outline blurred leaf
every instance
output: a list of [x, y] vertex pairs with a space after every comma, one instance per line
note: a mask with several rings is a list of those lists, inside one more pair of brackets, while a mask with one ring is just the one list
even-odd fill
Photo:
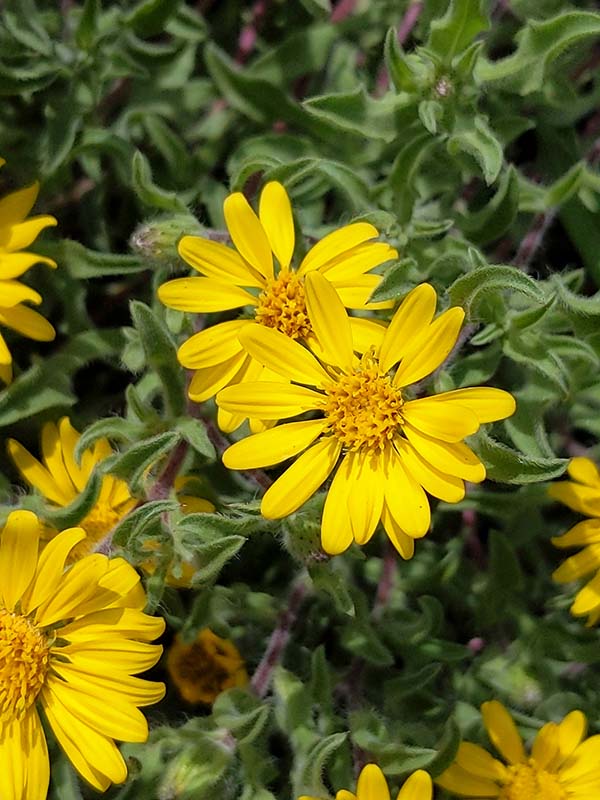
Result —
[[498, 178], [503, 162], [503, 151], [500, 143], [489, 126], [488, 121], [484, 116], [479, 114], [474, 117], [462, 117], [447, 141], [446, 146], [450, 155], [455, 155], [460, 152], [468, 153], [477, 162], [482, 171], [487, 184], [492, 184]]
[[216, 455], [215, 448], [208, 435], [206, 424], [201, 419], [197, 419], [190, 417], [182, 417], [176, 424], [176, 429], [181, 435], [193, 448], [197, 453], [203, 456], [206, 461], [210, 462], [214, 462]]
[[569, 459], [559, 458], [539, 458], [531, 457], [512, 449], [480, 432], [473, 440], [473, 445], [478, 455], [485, 465], [488, 478], [495, 481], [511, 484], [525, 484], [554, 479], [564, 473], [568, 465]]
[[144, 205], [165, 211], [178, 212], [187, 212], [187, 207], [177, 196], [175, 192], [168, 192], [160, 188], [153, 182], [151, 168], [146, 158], [139, 150], [133, 155], [132, 168], [132, 180], [133, 188], [137, 196]]
[[509, 228], [517, 215], [519, 194], [519, 184], [515, 168], [511, 165], [501, 177], [497, 190], [492, 198], [484, 207], [477, 211], [463, 216], [459, 222], [461, 228], [471, 241], [480, 245], [486, 244], [500, 238]]
[[450, 64], [455, 55], [468, 47], [479, 33], [489, 27], [488, 18], [481, 12], [481, 0], [450, 0], [446, 14], [442, 17], [433, 21], [430, 27], [430, 33], [427, 45], [428, 49], [436, 53], [443, 63]]
[[139, 34], [143, 36], [154, 36], [162, 33], [166, 23], [173, 14], [180, 4], [180, 0], [142, 0], [125, 16], [125, 24], [129, 25]]

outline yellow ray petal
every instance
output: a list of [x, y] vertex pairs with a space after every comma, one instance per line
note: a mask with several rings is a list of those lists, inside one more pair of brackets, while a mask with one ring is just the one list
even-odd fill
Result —
[[320, 409], [323, 404], [323, 395], [310, 389], [299, 386], [265, 381], [266, 382], [245, 383], [238, 386], [230, 386], [220, 391], [216, 397], [217, 404], [231, 413], [238, 413], [253, 418], [267, 420], [277, 420], [292, 417], [307, 411]]
[[337, 555], [345, 551], [352, 543], [353, 539], [352, 524], [348, 508], [348, 499], [350, 488], [350, 469], [352, 464], [347, 454], [341, 461], [331, 483], [326, 496], [321, 523], [321, 543], [324, 551], [330, 555]]
[[386, 780], [380, 768], [374, 764], [367, 764], [362, 770], [359, 776], [357, 786], [357, 796], [358, 800], [390, 800], [389, 788]]
[[36, 624], [47, 626], [60, 620], [65, 620], [77, 615], [80, 609], [90, 597], [94, 597], [97, 593], [98, 581], [108, 568], [108, 558], [99, 554], [93, 554], [75, 563], [64, 576], [57, 590], [43, 603], [38, 607], [35, 616]]
[[574, 480], [584, 484], [588, 486], [595, 487], [600, 490], [600, 472], [597, 466], [591, 459], [584, 457], [575, 457], [570, 460], [567, 470], [569, 475]]
[[113, 741], [91, 729], [71, 713], [65, 707], [51, 691], [44, 689], [41, 694], [42, 707], [60, 745], [75, 768], [88, 783], [98, 791], [103, 792], [113, 783], [121, 783], [127, 778], [127, 769], [124, 761]]
[[47, 682], [48, 689], [70, 713], [88, 727], [103, 736], [129, 742], [145, 742], [148, 736], [148, 725], [142, 713], [135, 707], [125, 702], [123, 697], [118, 692], [113, 693], [106, 691], [97, 694], [90, 684], [82, 690], [50, 676]]
[[239, 332], [246, 326], [254, 324], [248, 320], [232, 320], [215, 325], [193, 335], [179, 347], [177, 355], [179, 363], [183, 366], [190, 369], [201, 369], [215, 366], [239, 354], [243, 349], [238, 339]]
[[3, 605], [8, 611], [12, 611], [33, 580], [37, 563], [40, 532], [40, 524], [37, 517], [30, 511], [14, 511], [9, 514], [0, 540], [0, 590], [3, 600]]
[[272, 485], [265, 494], [261, 503], [261, 512], [267, 519], [276, 519], [284, 517], [294, 512], [306, 502], [330, 475], [336, 463], [341, 451], [341, 444], [331, 436], [320, 440], [301, 455]]
[[74, 499], [75, 494], [65, 492], [63, 487], [59, 486], [47, 469], [24, 448], [20, 443], [10, 438], [7, 442], [7, 451], [24, 479], [45, 496], [48, 500], [61, 506], [66, 506]]
[[317, 272], [308, 274], [305, 281], [306, 304], [309, 317], [316, 337], [323, 352], [326, 356], [328, 363], [339, 367], [347, 371], [352, 370], [353, 358], [353, 350], [352, 333], [346, 312], [336, 292], [329, 282]]
[[447, 443], [428, 436], [409, 425], [405, 425], [403, 430], [410, 443], [420, 456], [439, 471], [476, 483], [483, 481], [486, 475], [485, 467], [467, 445], [461, 442]]
[[456, 757], [456, 764], [461, 767], [466, 771], [479, 778], [484, 778], [502, 781], [506, 780], [510, 774], [505, 765], [495, 758], [482, 747], [468, 742], [462, 742], [459, 747]]
[[531, 751], [531, 755], [540, 769], [547, 769], [549, 764], [554, 760], [558, 753], [559, 749], [559, 729], [557, 724], [553, 722], [547, 722], [537, 733]]
[[[61, 628], [61, 637], [72, 643], [105, 637], [110, 638], [116, 634], [140, 641], [151, 642], [161, 636], [165, 628], [165, 621], [159, 617], [154, 617], [134, 608], [103, 608], [97, 611], [86, 615], [68, 623]], [[56, 652], [61, 652], [59, 647]]]
[[590, 545], [578, 553], [575, 554], [566, 559], [557, 570], [555, 570], [552, 576], [555, 581], [562, 583], [570, 582], [578, 579], [592, 572], [600, 567], [600, 545]]
[[238, 251], [244, 259], [262, 275], [268, 279], [273, 279], [273, 264], [270, 244], [264, 229], [255, 213], [244, 196], [239, 191], [226, 197], [223, 208], [226, 223], [233, 242]]
[[34, 340], [46, 342], [55, 340], [55, 331], [53, 327], [41, 314], [24, 306], [20, 305], [10, 308], [4, 309], [0, 308], [0, 322], [25, 336]]
[[380, 352], [380, 362], [382, 371], [387, 373], [404, 355], [414, 338], [419, 336], [430, 324], [435, 312], [437, 297], [435, 290], [430, 284], [421, 284], [410, 291], [406, 296], [395, 313], [385, 333]]
[[348, 251], [379, 235], [377, 229], [369, 223], [357, 222], [343, 227], [328, 234], [310, 249], [299, 267], [298, 274], [304, 274], [310, 271], [324, 268], [329, 262], [337, 258], [343, 253]]
[[152, 705], [161, 700], [165, 693], [165, 685], [159, 682], [149, 681], [138, 677], [121, 674], [90, 672], [80, 669], [78, 662], [66, 664], [57, 660], [53, 666], [53, 670], [64, 680], [79, 689], [94, 687], [95, 693], [100, 694], [105, 690], [118, 693], [130, 703], [140, 707]]
[[298, 422], [287, 423], [243, 439], [230, 446], [223, 455], [223, 463], [227, 468], [242, 470], [260, 468], [277, 464], [300, 453], [310, 446], [323, 431], [327, 424], [325, 420], [310, 420]]
[[600, 519], [589, 519], [578, 523], [563, 535], [557, 537], [553, 537], [551, 540], [556, 547], [565, 548], [576, 546], [583, 546], [591, 544], [600, 544]]
[[[356, 795], [351, 792], [346, 790], [341, 789], [336, 794], [336, 800], [357, 800]], [[317, 800], [316, 798], [313, 800]]]
[[432, 800], [433, 794], [433, 786], [431, 778], [428, 773], [422, 770], [417, 770], [410, 776], [404, 784], [397, 797], [397, 800]]
[[60, 438], [62, 445], [62, 455], [64, 462], [66, 468], [72, 481], [78, 492], [81, 492], [85, 487], [89, 478], [89, 473], [85, 472], [79, 464], [75, 461], [74, 454], [75, 449], [80, 438], [79, 432], [72, 426], [68, 417], [62, 417], [58, 423], [58, 427]]
[[38, 263], [42, 263], [53, 268], [57, 267], [56, 262], [49, 258], [30, 252], [19, 252], [17, 253], [3, 253], [0, 262], [0, 279], [9, 279], [18, 277], [24, 274], [29, 268]]
[[330, 261], [319, 270], [335, 286], [337, 281], [347, 282], [390, 260], [397, 258], [398, 254], [396, 250], [387, 243], [379, 242], [369, 242], [342, 253], [336, 258]]
[[414, 556], [415, 540], [403, 531], [390, 513], [386, 503], [384, 502], [381, 519], [385, 530], [390, 540], [397, 551], [404, 560], [408, 560]]
[[471, 773], [456, 764], [452, 764], [442, 775], [436, 778], [436, 784], [450, 793], [469, 798], [476, 798], [480, 800], [484, 798], [498, 798], [500, 795], [500, 789], [498, 785], [490, 780], [472, 775]]
[[600, 517], [600, 495], [597, 488], [588, 486], [570, 481], [561, 481], [551, 485], [548, 490], [549, 496], [556, 500], [566, 505], [573, 510], [584, 514], [590, 516]]
[[257, 361], [282, 377], [295, 382], [320, 387], [331, 382], [331, 378], [312, 354], [298, 342], [293, 340], [278, 330], [260, 325], [251, 325], [246, 327], [239, 333], [239, 341], [246, 351]]
[[179, 255], [191, 266], [206, 276], [220, 281], [234, 284], [240, 286], [263, 288], [265, 283], [264, 278], [250, 268], [235, 250], [223, 244], [200, 237], [190, 235], [182, 237], [178, 245]]
[[[26, 788], [24, 796], [28, 800], [46, 800], [48, 789], [50, 773], [48, 752], [45, 734], [40, 721], [37, 710], [33, 706], [25, 716], [21, 725], [21, 752], [26, 758]], [[2, 797], [9, 796], [2, 793]]]
[[359, 452], [348, 453], [346, 458], [349, 462], [349, 479], [348, 512], [350, 517], [353, 535], [357, 544], [364, 545], [370, 540], [380, 520], [384, 499], [385, 475], [383, 471], [383, 459], [381, 455]]
[[23, 221], [27, 216], [33, 207], [37, 198], [39, 191], [39, 182], [36, 181], [31, 185], [22, 189], [15, 191], [0, 199], [0, 229]]
[[3, 310], [16, 306], [22, 302], [30, 302], [38, 306], [42, 301], [41, 295], [30, 287], [13, 280], [0, 280], [0, 308]]
[[271, 249], [277, 258], [283, 270], [288, 268], [293, 254], [295, 243], [294, 225], [290, 201], [286, 191], [281, 183], [273, 181], [266, 184], [261, 193], [259, 205], [259, 215], [260, 221], [269, 241]]
[[52, 538], [43, 549], [39, 557], [34, 579], [24, 597], [22, 604], [23, 612], [28, 613], [34, 610], [47, 600], [57, 589], [63, 578], [65, 563], [69, 554], [74, 546], [86, 538], [86, 532], [80, 526], [63, 531]]
[[56, 482], [65, 496], [72, 496], [73, 498], [77, 495], [78, 490], [71, 477], [66, 467], [63, 455], [62, 440], [60, 436], [58, 426], [52, 422], [48, 422], [42, 427], [41, 442], [41, 447], [44, 464], [49, 473], [53, 476]]
[[584, 714], [580, 710], [575, 710], [566, 715], [563, 720], [559, 723], [559, 764], [571, 755], [583, 740], [587, 731], [587, 720]]
[[228, 385], [248, 360], [249, 357], [242, 351], [227, 361], [195, 372], [188, 388], [188, 397], [195, 402], [199, 403], [203, 402], [212, 397], [224, 387]]
[[424, 536], [429, 530], [431, 519], [429, 502], [422, 488], [405, 469], [399, 456], [394, 448], [390, 445], [384, 452], [385, 458], [385, 501], [388, 511], [402, 530], [408, 535], [417, 538]]
[[506, 391], [490, 387], [470, 387], [441, 393], [430, 397], [435, 402], [454, 402], [471, 410], [481, 423], [491, 422], [511, 416], [516, 411], [516, 403], [514, 397]]
[[476, 416], [469, 408], [450, 402], [436, 402], [433, 397], [425, 397], [405, 403], [402, 409], [402, 414], [405, 420], [413, 427], [430, 436], [446, 442], [459, 442], [467, 436], [474, 434], [479, 429], [479, 422]]
[[493, 700], [482, 704], [481, 709], [484, 724], [491, 742], [504, 759], [511, 764], [525, 763], [526, 757], [521, 737], [510, 714], [500, 702]]
[[[27, 776], [26, 765], [26, 757], [23, 745], [23, 720], [9, 718], [7, 722], [3, 723], [2, 732], [2, 768], [0, 772], [0, 797], [10, 800], [21, 800], [26, 797], [25, 790]], [[36, 713], [33, 708], [29, 713]]]
[[343, 281], [338, 279], [335, 283], [331, 283], [344, 307], [351, 309], [363, 309], [367, 308], [371, 310], [376, 309], [392, 307], [393, 301], [385, 301], [378, 303], [369, 303], [369, 298], [381, 281], [382, 276], [371, 274], [365, 274]]
[[579, 590], [571, 607], [571, 613], [575, 616], [581, 616], [592, 612], [600, 606], [600, 574], [596, 574], [583, 588]]
[[158, 288], [157, 294], [161, 302], [165, 305], [180, 311], [209, 313], [233, 309], [248, 305], [257, 305], [256, 298], [244, 289], [233, 284], [211, 278], [197, 277], [186, 277], [169, 281]]
[[57, 220], [52, 216], [46, 215], [32, 217], [23, 222], [13, 225], [10, 229], [9, 235], [5, 237], [0, 237], [0, 246], [4, 247], [8, 252], [12, 252], [26, 248], [35, 240], [41, 231], [47, 227], [57, 225]]
[[355, 352], [362, 354], [368, 351], [372, 348], [375, 355], [377, 355], [381, 346], [386, 330], [385, 326], [373, 320], [362, 318], [350, 317], [349, 322], [352, 333], [353, 348]]
[[452, 350], [457, 340], [464, 318], [464, 309], [457, 307], [453, 307], [444, 312], [427, 327], [412, 338], [403, 355], [401, 363], [394, 377], [394, 385], [400, 387], [414, 383], [429, 375], [440, 366]]
[[461, 501], [465, 494], [465, 487], [462, 479], [441, 472], [424, 460], [406, 440], [396, 439], [394, 443], [408, 473], [430, 494], [449, 503], [456, 503]]

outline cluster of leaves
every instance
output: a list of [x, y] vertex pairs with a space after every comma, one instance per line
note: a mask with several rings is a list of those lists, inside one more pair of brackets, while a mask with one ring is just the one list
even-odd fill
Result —
[[[137, 564], [149, 539], [160, 544], [158, 567], [147, 583], [151, 606], [165, 615], [171, 630], [192, 635], [204, 625], [235, 641], [251, 669], [258, 663], [295, 575], [311, 587], [268, 700], [236, 688], [219, 697], [212, 710], [183, 708], [173, 688], [156, 714], [149, 744], [128, 748], [132, 779], [111, 797], [283, 799], [352, 786], [352, 760], [376, 759], [393, 783], [417, 767], [439, 774], [454, 757], [461, 733], [482, 737], [476, 705], [494, 695], [513, 705], [526, 732], [578, 706], [598, 725], [598, 635], [568, 617], [569, 593], [561, 594], [549, 579], [557, 560], [548, 540], [573, 522], [570, 512], [552, 513], [545, 482], [561, 476], [573, 452], [594, 452], [600, 432], [600, 193], [598, 130], [600, 19], [592, 1], [524, 0], [493, 4], [470, 0], [391, 1], [332, 4], [328, 1], [195, 3], [172, 0], [56, 2], [14, 0], [0, 12], [0, 150], [18, 184], [39, 176], [42, 182], [41, 207], [59, 218], [59, 231], [36, 248], [58, 261], [57, 273], [29, 272], [60, 335], [52, 345], [12, 346], [23, 371], [0, 396], [2, 438], [12, 436], [35, 451], [41, 423], [67, 413], [83, 432], [80, 451], [105, 435], [120, 449], [100, 468], [126, 479], [141, 505], [117, 526], [113, 542]], [[349, 219], [369, 220], [400, 252], [399, 262], [389, 265], [373, 300], [398, 299], [420, 281], [432, 282], [445, 304], [462, 305], [469, 321], [459, 350], [432, 379], [436, 391], [489, 382], [516, 394], [518, 413], [472, 443], [488, 467], [489, 481], [456, 506], [438, 503], [431, 532], [411, 562], [401, 563], [385, 606], [373, 608], [384, 563], [381, 540], [328, 562], [314, 560], [318, 500], [278, 527], [259, 518], [253, 476], [232, 476], [219, 464], [213, 406], [191, 407], [175, 348], [192, 330], [192, 320], [160, 307], [154, 291], [181, 264], [174, 249], [180, 234], [223, 229], [222, 200], [233, 189], [253, 197], [263, 181], [283, 181], [305, 234], [317, 237]], [[174, 495], [158, 496], [152, 490], [166, 458], [183, 442], [187, 450], [185, 469], [197, 478], [197, 493], [216, 502], [218, 514], [181, 515]], [[164, 588], [168, 566], [197, 556], [192, 592]], [[56, 525], [73, 525], [89, 511], [99, 490], [96, 479], [74, 504], [52, 517]], [[74, 800], [82, 795], [68, 769], [56, 759], [52, 796]], [[15, 470], [2, 460], [3, 513], [15, 504]], [[40, 498], [20, 498], [39, 508]]]

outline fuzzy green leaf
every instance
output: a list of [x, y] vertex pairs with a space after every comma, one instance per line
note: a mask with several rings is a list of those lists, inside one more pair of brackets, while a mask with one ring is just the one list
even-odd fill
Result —
[[473, 441], [474, 448], [486, 467], [487, 477], [492, 480], [499, 482], [518, 485], [542, 481], [551, 480], [562, 475], [566, 470], [569, 460], [562, 458], [552, 458], [530, 457], [490, 438], [487, 434], [480, 433]]

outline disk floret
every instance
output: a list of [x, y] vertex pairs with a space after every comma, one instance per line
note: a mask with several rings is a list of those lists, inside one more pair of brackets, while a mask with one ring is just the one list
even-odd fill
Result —
[[255, 315], [256, 322], [267, 327], [274, 328], [293, 339], [306, 339], [312, 331], [307, 312], [304, 287], [301, 279], [291, 271], [284, 271], [276, 278], [268, 282], [265, 288], [260, 294]]
[[49, 645], [46, 637], [28, 618], [16, 613], [11, 613], [4, 609], [0, 609], [0, 722], [9, 722], [16, 719], [21, 719], [35, 700], [44, 684], [49, 664]]

